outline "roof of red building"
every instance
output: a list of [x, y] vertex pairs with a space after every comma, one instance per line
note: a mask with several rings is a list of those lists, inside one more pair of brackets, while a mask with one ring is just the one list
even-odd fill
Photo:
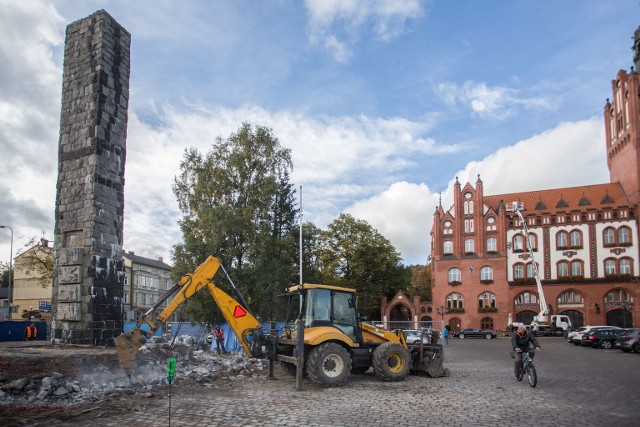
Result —
[[598, 210], [607, 207], [631, 206], [621, 187], [618, 183], [601, 184], [524, 192], [484, 196], [484, 204], [496, 210], [502, 202], [506, 207], [513, 202], [524, 202], [524, 213], [546, 213], [553, 214], [560, 211], [564, 212], [575, 211]]

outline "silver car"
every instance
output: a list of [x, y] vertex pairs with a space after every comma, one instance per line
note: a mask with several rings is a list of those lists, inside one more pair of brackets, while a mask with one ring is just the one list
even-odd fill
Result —
[[405, 340], [407, 344], [419, 344], [422, 334], [422, 340], [423, 344], [430, 344], [430, 338], [428, 334], [419, 330], [403, 330], [403, 334], [405, 335]]

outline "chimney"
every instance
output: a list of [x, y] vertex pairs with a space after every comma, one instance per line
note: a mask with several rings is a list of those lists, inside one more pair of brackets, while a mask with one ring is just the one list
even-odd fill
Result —
[[163, 262], [163, 257], [158, 257], [158, 261], [161, 262]]
[[133, 255], [135, 255], [135, 252], [133, 251], [128, 251], [128, 254]]

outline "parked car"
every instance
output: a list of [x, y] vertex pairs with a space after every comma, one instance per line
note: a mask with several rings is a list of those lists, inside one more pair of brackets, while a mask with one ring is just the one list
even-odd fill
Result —
[[572, 337], [570, 342], [576, 345], [583, 345], [581, 344], [587, 345], [588, 343], [587, 341], [583, 342], [585, 335], [599, 329], [621, 329], [613, 326], [588, 326], [584, 331], [578, 332]]
[[405, 340], [407, 344], [419, 344], [422, 334], [422, 340], [423, 344], [430, 344], [430, 336], [427, 332], [423, 332], [420, 330], [403, 330], [403, 334], [405, 335]]
[[471, 338], [482, 338], [489, 339], [496, 338], [497, 336], [496, 332], [487, 330], [483, 330], [475, 328], [464, 328], [453, 334], [453, 335], [460, 339]]
[[631, 329], [628, 329], [616, 337], [615, 346], [616, 348], [620, 348], [622, 351], [627, 352], [633, 351], [636, 353], [640, 353], [640, 328], [635, 328]]
[[598, 348], [609, 349], [613, 347], [615, 343], [617, 336], [626, 331], [626, 329], [615, 329], [611, 328], [609, 329], [597, 329], [589, 333], [584, 335], [583, 340], [583, 344], [586, 340], [588, 342], [584, 345], [589, 345], [594, 348]]
[[588, 329], [592, 327], [588, 326], [583, 326], [576, 329], [577, 330], [572, 331], [567, 334], [567, 340], [570, 344], [571, 343], [573, 338], [578, 334], [581, 333], [583, 333]]

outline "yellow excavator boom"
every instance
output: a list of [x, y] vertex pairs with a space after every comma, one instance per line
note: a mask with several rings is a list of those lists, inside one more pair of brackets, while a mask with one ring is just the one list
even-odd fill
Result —
[[[138, 320], [136, 327], [119, 336], [115, 339], [118, 356], [121, 365], [130, 377], [134, 359], [139, 348], [147, 342], [140, 327], [145, 323], [149, 326], [148, 334], [154, 335], [160, 325], [164, 325], [173, 313], [186, 301], [195, 294], [206, 287], [237, 337], [243, 349], [247, 355], [252, 356], [251, 345], [252, 334], [254, 330], [261, 327], [260, 323], [245, 304], [241, 304], [214, 284], [213, 278], [221, 267], [226, 274], [218, 258], [210, 256], [193, 273], [183, 276], [175, 287], [162, 296], [154, 306]], [[165, 309], [154, 318], [150, 316], [156, 308], [178, 290], [178, 292]], [[242, 297], [231, 282], [232, 286], [242, 301]]]

